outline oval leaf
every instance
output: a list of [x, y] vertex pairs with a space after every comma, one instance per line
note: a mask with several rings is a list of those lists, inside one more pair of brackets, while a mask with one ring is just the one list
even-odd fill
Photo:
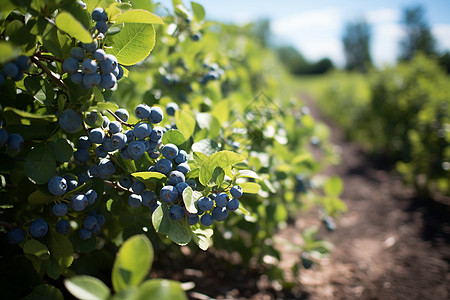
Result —
[[68, 291], [74, 296], [79, 299], [86, 300], [101, 300], [108, 299], [110, 292], [109, 288], [100, 280], [94, 277], [85, 275], [83, 276], [78, 276], [67, 279], [63, 282]]
[[205, 160], [200, 168], [199, 179], [201, 184], [206, 186], [211, 178], [216, 167], [225, 168], [229, 166], [233, 165], [242, 161], [246, 158], [232, 151], [225, 150], [213, 154], [209, 156], [207, 160]]
[[154, 255], [152, 246], [148, 238], [144, 235], [135, 235], [127, 240], [120, 249], [115, 260], [112, 272], [112, 283], [116, 292], [119, 292], [133, 286], [138, 286], [150, 271]]
[[161, 179], [165, 178], [167, 177], [163, 174], [159, 172], [136, 172], [131, 174], [134, 177], [144, 182], [149, 180], [154, 179], [160, 180]]
[[57, 27], [71, 36], [79, 40], [83, 43], [91, 43], [93, 40], [91, 35], [87, 29], [73, 16], [70, 13], [63, 11], [56, 16], [55, 21]]
[[342, 192], [343, 186], [342, 180], [338, 177], [336, 176], [332, 176], [334, 177], [329, 178], [325, 184], [324, 189], [326, 195], [331, 196], [337, 196]]
[[192, 136], [194, 132], [195, 128], [196, 122], [190, 115], [185, 112], [181, 110], [177, 110], [175, 113], [175, 123], [177, 127], [183, 134], [186, 138], [188, 138]]
[[118, 16], [114, 21], [117, 23], [134, 23], [155, 24], [164, 24], [164, 21], [159, 17], [153, 14], [148, 11], [141, 9], [132, 9]]
[[243, 190], [244, 193], [257, 194], [261, 188], [259, 184], [252, 182], [243, 182], [245, 183], [240, 183], [239, 186], [241, 186]]
[[188, 188], [184, 189], [182, 196], [184, 204], [185, 204], [186, 210], [190, 213], [194, 214], [198, 212], [196, 207], [195, 206], [195, 202], [203, 195], [199, 192], [195, 191], [193, 191], [191, 187], [186, 187]]
[[56, 173], [56, 162], [51, 150], [47, 143], [41, 143], [31, 150], [28, 155], [25, 161], [25, 172], [27, 176], [38, 184], [43, 184], [48, 182]]
[[157, 299], [160, 300], [181, 300], [188, 299], [179, 282], [171, 280], [161, 279], [152, 279], [143, 283], [132, 297], [133, 300]]
[[169, 130], [165, 133], [164, 134], [162, 138], [162, 142], [163, 144], [167, 144], [171, 143], [176, 145], [179, 146], [183, 144], [186, 140], [185, 136], [183, 134], [180, 130], [176, 130], [172, 129], [170, 130]]

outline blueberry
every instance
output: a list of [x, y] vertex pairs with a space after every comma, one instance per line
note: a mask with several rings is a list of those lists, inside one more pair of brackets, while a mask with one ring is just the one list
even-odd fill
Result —
[[132, 191], [136, 194], [141, 194], [145, 192], [146, 187], [144, 183], [138, 180], [134, 181], [131, 187]]
[[96, 216], [97, 220], [97, 224], [100, 224], [98, 225], [103, 226], [105, 223], [105, 217], [101, 214], [97, 214]]
[[70, 74], [73, 74], [77, 72], [79, 67], [79, 61], [76, 59], [72, 57], [70, 57], [65, 60], [64, 61], [62, 65], [62, 70]]
[[86, 171], [85, 173], [82, 173], [78, 175], [78, 178], [79, 184], [83, 184], [88, 182], [90, 179], [89, 175]]
[[200, 219], [201, 224], [205, 226], [210, 226], [212, 225], [214, 220], [212, 216], [213, 215], [208, 214], [204, 214]]
[[128, 199], [128, 204], [132, 207], [139, 207], [141, 205], [142, 201], [142, 196], [137, 194], [131, 194]]
[[0, 73], [0, 86], [4, 84], [6, 80], [6, 78], [4, 74], [2, 73]]
[[191, 188], [195, 189], [197, 186], [197, 184], [195, 180], [193, 179], [189, 179], [185, 182], [188, 183]]
[[99, 170], [98, 165], [91, 165], [88, 170], [89, 176], [92, 177], [99, 177], [100, 173], [99, 175]]
[[98, 118], [98, 116], [97, 112], [93, 111], [92, 111], [90, 112], [86, 115], [87, 124], [88, 123], [90, 125], [94, 125], [96, 122]]
[[212, 216], [215, 221], [220, 222], [224, 220], [228, 217], [228, 209], [227, 211], [226, 207], [215, 207], [212, 212]]
[[21, 72], [26, 71], [31, 67], [31, 61], [29, 57], [24, 55], [20, 55], [16, 60], [15, 62], [17, 66]]
[[105, 89], [108, 90], [113, 89], [115, 86], [117, 82], [117, 79], [114, 74], [110, 73], [105, 73], [101, 74], [101, 79], [100, 86]]
[[131, 158], [136, 160], [140, 158], [145, 152], [145, 145], [143, 141], [137, 140], [135, 140], [130, 143], [129, 144], [127, 150], [128, 148], [128, 154], [129, 154]]
[[201, 39], [202, 35], [202, 34], [198, 32], [199, 33], [193, 33], [195, 34], [191, 35], [191, 39], [194, 41], [199, 41]]
[[229, 211], [234, 211], [238, 209], [239, 208], [239, 204], [240, 204], [238, 199], [236, 198], [232, 198], [227, 204], [226, 209]]
[[92, 15], [92, 20], [97, 21], [95, 22], [102, 21], [107, 21], [107, 15], [104, 9], [100, 7], [96, 7], [92, 12], [91, 17]]
[[164, 115], [162, 109], [159, 107], [152, 107], [151, 110], [150, 114], [148, 118], [151, 123], [155, 124], [160, 123], [163, 119]]
[[100, 20], [95, 24], [95, 28], [99, 31], [98, 32], [105, 34], [106, 34], [106, 31], [107, 33], [109, 27], [106, 21]]
[[136, 107], [135, 111], [135, 115], [140, 119], [145, 119], [149, 117], [151, 112], [151, 108], [148, 105], [144, 104], [140, 104]]
[[12, 78], [18, 75], [19, 74], [19, 70], [18, 66], [14, 63], [13, 62], [9, 62], [3, 67], [2, 72], [5, 76], [8, 76]]
[[51, 178], [48, 183], [48, 189], [51, 194], [58, 196], [63, 195], [66, 191], [68, 186], [67, 183], [66, 179], [62, 178], [64, 177], [57, 176], [55, 176]]
[[168, 185], [163, 187], [160, 192], [160, 196], [162, 200], [163, 201], [167, 203], [171, 203], [176, 201], [178, 198], [179, 194], [176, 188], [173, 186]]
[[75, 210], [76, 211], [81, 211], [85, 209], [87, 207], [88, 203], [87, 197], [83, 194], [75, 194], [71, 199], [70, 204], [71, 208]]
[[8, 140], [8, 136], [9, 136], [7, 131], [5, 129], [1, 128], [0, 131], [0, 147], [1, 147], [5, 146]]
[[174, 159], [175, 163], [177, 164], [186, 163], [188, 160], [188, 155], [186, 151], [181, 149], [180, 149], [177, 155]]
[[178, 148], [176, 145], [169, 143], [170, 144], [166, 144], [161, 150], [161, 154], [167, 159], [172, 160], [177, 156], [178, 152]]
[[123, 68], [119, 65], [117, 65], [118, 69], [118, 71], [119, 71], [117, 75], [115, 73], [117, 80], [119, 80], [123, 77], [124, 73]]
[[160, 155], [160, 152], [156, 150], [149, 152], [149, 155], [151, 159], [158, 159]]
[[184, 189], [185, 189], [190, 186], [185, 182], [183, 182], [185, 181], [181, 182], [175, 185], [176, 188], [180, 195], [183, 193]]
[[198, 208], [203, 211], [208, 211], [212, 209], [214, 204], [214, 201], [209, 197], [202, 197], [198, 199], [197, 204]]
[[183, 207], [180, 206], [176, 204], [175, 204], [171, 206], [169, 210], [169, 217], [174, 220], [181, 220], [184, 216], [184, 211]]
[[92, 231], [85, 228], [81, 228], [78, 233], [80, 238], [80, 239], [85, 240], [87, 240], [91, 238], [92, 236]]
[[163, 134], [163, 132], [161, 128], [153, 128], [151, 134], [150, 132], [149, 139], [152, 141], [157, 142], [162, 138]]
[[71, 227], [69, 221], [68, 221], [64, 219], [60, 219], [56, 224], [55, 228], [57, 232], [64, 235], [68, 233], [70, 231]]
[[41, 218], [36, 218], [31, 224], [29, 230], [30, 234], [35, 238], [40, 238], [46, 235], [48, 231], [48, 225], [45, 220], [44, 220]]
[[156, 162], [155, 166], [157, 171], [166, 175], [169, 174], [172, 169], [172, 163], [170, 160], [166, 159], [160, 159], [160, 160]]
[[74, 157], [76, 161], [83, 164], [89, 161], [90, 155], [89, 151], [86, 149], [77, 149], [73, 154]]
[[25, 238], [25, 233], [23, 229], [19, 228], [14, 228], [7, 232], [7, 240], [9, 244], [13, 245], [20, 244]]
[[69, 133], [74, 133], [78, 132], [81, 128], [82, 121], [80, 117], [78, 115], [73, 109], [68, 109], [64, 111], [63, 111], [60, 116], [58, 122], [61, 128], [65, 131]]
[[185, 176], [182, 172], [174, 170], [175, 171], [171, 171], [168, 177], [168, 179], [167, 183], [170, 185], [176, 186], [178, 183], [185, 182]]
[[197, 215], [191, 215], [193, 216], [188, 216], [187, 219], [187, 221], [189, 225], [193, 225], [197, 224], [199, 220], [199, 216]]
[[96, 61], [100, 63], [101, 62], [105, 60], [106, 58], [106, 54], [104, 50], [102, 49], [98, 49], [94, 51], [93, 56]]
[[152, 130], [152, 129], [148, 123], [140, 123], [135, 126], [134, 125], [133, 132], [134, 136], [138, 139], [143, 139], [149, 136]]
[[83, 221], [83, 227], [89, 230], [93, 230], [95, 226], [96, 224], [97, 226], [97, 220], [96, 216], [90, 215], [89, 215], [85, 217]]
[[123, 108], [121, 108], [117, 110], [116, 109], [115, 113], [122, 121], [127, 122], [129, 118], [129, 114], [127, 110]]
[[189, 165], [190, 164], [184, 163], [182, 163], [176, 166], [176, 170], [182, 172], [185, 176], [191, 169]]
[[9, 149], [13, 151], [18, 151], [22, 149], [24, 141], [21, 135], [16, 133], [11, 133], [10, 135], [9, 133], [7, 144]]
[[127, 142], [127, 138], [125, 134], [120, 132], [119, 133], [115, 133], [111, 138], [114, 149], [121, 149], [125, 147]]
[[118, 64], [117, 61], [116, 57], [110, 54], [108, 54], [107, 53], [106, 58], [104, 61], [100, 62], [100, 67], [103, 73], [112, 73]]
[[113, 134], [120, 132], [121, 132], [122, 128], [122, 126], [120, 122], [118, 121], [111, 121], [109, 124], [108, 129], [109, 127], [109, 132]]
[[171, 116], [174, 116], [175, 114], [175, 110], [176, 112], [179, 108], [178, 104], [174, 102], [171, 102], [166, 105], [166, 113]]
[[103, 128], [107, 128], [109, 125], [110, 121], [107, 116], [102, 116], [103, 120], [102, 126]]
[[236, 198], [240, 198], [241, 197], [243, 193], [243, 190], [239, 185], [235, 185], [237, 186], [233, 186], [230, 190], [230, 193], [232, 197]]
[[127, 188], [127, 189], [131, 187], [133, 183], [133, 178], [131, 176], [127, 176], [125, 177], [121, 177], [119, 180], [120, 185], [125, 188]]
[[89, 139], [92, 143], [101, 144], [103, 143], [106, 138], [106, 135], [103, 129], [101, 128], [93, 128], [89, 133]]
[[146, 191], [141, 195], [142, 197], [142, 202], [145, 206], [150, 207], [156, 202], [156, 196], [154, 192], [152, 191]]
[[100, 158], [104, 158], [108, 155], [108, 151], [106, 151], [105, 147], [102, 145], [100, 145], [94, 150], [96, 155]]
[[53, 206], [52, 211], [55, 216], [57, 216], [61, 217], [67, 214], [68, 210], [68, 208], [67, 204], [63, 203], [58, 203]]
[[90, 89], [100, 84], [101, 82], [101, 76], [95, 72], [93, 73], [83, 75], [83, 85], [86, 89]]
[[220, 193], [216, 195], [215, 202], [217, 207], [226, 207], [227, 204], [229, 200], [229, 196], [225, 193]]
[[12, 77], [12, 80], [17, 81], [15, 82], [22, 80], [24, 78], [24, 74], [21, 72], [20, 72], [14, 77]]
[[116, 172], [114, 171], [116, 170], [114, 165], [113, 162], [108, 159], [102, 159], [99, 164], [99, 173], [101, 177], [108, 177]]
[[85, 50], [80, 47], [73, 47], [70, 51], [70, 56], [75, 59], [79, 61], [83, 61], [85, 57]]
[[95, 39], [92, 43], [84, 43], [82, 44], [82, 48], [86, 50], [87, 52], [91, 52], [91, 53], [95, 51], [97, 48], [97, 43]]
[[87, 8], [87, 4], [80, 0], [77, 1], [77, 3], [83, 8], [81, 9], [86, 9]]
[[89, 74], [97, 72], [98, 67], [96, 61], [90, 58], [88, 58], [83, 61], [81, 66], [82, 70], [85, 74]]
[[108, 152], [112, 152], [116, 150], [113, 144], [113, 141], [111, 137], [107, 137], [103, 143], [102, 145], [105, 151]]
[[90, 141], [88, 136], [80, 136], [78, 139], [78, 148], [83, 149], [87, 149], [91, 147], [92, 146], [92, 142]]
[[67, 188], [66, 193], [78, 187], [78, 182], [75, 177], [74, 177], [70, 175], [65, 175], [62, 177], [66, 180], [67, 184]]
[[134, 140], [135, 136], [134, 135], [133, 130], [129, 129], [130, 130], [127, 130], [124, 132], [127, 138], [127, 141], [125, 142], [129, 143]]
[[97, 192], [93, 189], [89, 189], [85, 194], [86, 197], [88, 201], [88, 205], [90, 205], [94, 203], [95, 203], [95, 202], [97, 198]]

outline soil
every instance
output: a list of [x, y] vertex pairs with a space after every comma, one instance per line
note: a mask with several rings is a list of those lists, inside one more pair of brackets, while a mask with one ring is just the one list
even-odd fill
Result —
[[[310, 269], [301, 269], [297, 276], [293, 276], [292, 280], [296, 285], [291, 289], [284, 289], [278, 284], [270, 282], [263, 269], [243, 269], [230, 266], [225, 256], [213, 249], [209, 252], [193, 255], [187, 252], [182, 260], [168, 262], [159, 259], [158, 266], [152, 270], [160, 270], [166, 262], [172, 267], [170, 273], [154, 272], [154, 276], [176, 279], [185, 282], [190, 282], [192, 289], [187, 292], [189, 299], [388, 299], [402, 300], [425, 299], [441, 300], [450, 299], [450, 214], [449, 207], [424, 198], [417, 197], [412, 188], [404, 186], [400, 177], [391, 166], [387, 165], [383, 160], [370, 157], [356, 144], [346, 140], [340, 129], [322, 117], [308, 95], [302, 95], [308, 104], [312, 114], [330, 126], [332, 141], [341, 152], [342, 157], [339, 165], [329, 167], [324, 171], [325, 175], [339, 175], [344, 183], [344, 190], [340, 197], [346, 204], [349, 210], [336, 220], [337, 227], [333, 232], [321, 231], [321, 237], [334, 245], [334, 249], [328, 257], [319, 259]], [[282, 254], [282, 260], [277, 265], [289, 272], [290, 268], [299, 258], [300, 251], [291, 245], [303, 245], [300, 233], [306, 227], [317, 224], [317, 215], [299, 215], [289, 226], [278, 233], [274, 240], [286, 240], [292, 244], [278, 243], [278, 248]], [[173, 269], [173, 265], [180, 265], [178, 270]]]

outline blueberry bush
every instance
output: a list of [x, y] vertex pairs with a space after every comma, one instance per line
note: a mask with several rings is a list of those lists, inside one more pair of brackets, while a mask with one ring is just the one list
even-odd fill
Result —
[[[247, 265], [252, 261], [262, 264], [266, 255], [281, 259], [273, 237], [299, 210], [319, 206], [324, 223], [331, 230], [333, 218], [346, 208], [338, 197], [343, 184], [338, 177], [325, 178], [317, 175], [324, 164], [334, 159], [327, 128], [313, 119], [307, 108], [289, 99], [279, 82], [283, 75], [273, 54], [252, 35], [251, 28], [220, 24], [205, 20], [204, 7], [192, 1], [189, 7], [175, 0], [171, 9], [148, 1], [7, 0], [0, 10], [0, 60], [1, 126], [0, 131], [1, 225], [3, 253], [0, 266], [3, 275], [11, 268], [23, 267], [26, 278], [10, 277], [0, 283], [8, 298], [48, 296], [60, 300], [67, 291], [81, 299], [97, 299], [120, 298], [141, 299], [151, 292], [158, 299], [185, 298], [180, 283], [164, 280], [144, 280], [150, 269], [154, 250], [178, 251], [172, 244], [204, 250], [212, 247], [238, 253]], [[326, 255], [330, 247], [310, 233], [305, 241], [305, 258], [312, 250]], [[102, 272], [110, 273], [114, 297], [109, 287], [99, 277]], [[283, 273], [273, 264], [271, 268], [276, 279], [283, 280]], [[111, 271], [101, 269], [110, 263], [118, 251]]]

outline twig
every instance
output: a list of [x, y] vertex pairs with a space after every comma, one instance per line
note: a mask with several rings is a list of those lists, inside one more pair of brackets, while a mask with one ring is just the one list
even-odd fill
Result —
[[52, 61], [64, 62], [63, 61], [65, 60], [62, 58], [56, 57], [51, 55], [47, 55], [36, 53], [35, 56], [41, 59]]
[[67, 90], [67, 88], [63, 81], [57, 77], [57, 74], [56, 74], [52, 71], [43, 63], [35, 56], [32, 56], [31, 59], [35, 64], [51, 77], [54, 82], [60, 86]]
[[117, 189], [127, 192], [131, 192], [129, 190], [121, 186], [116, 183], [106, 180], [104, 180], [104, 182], [105, 184]]
[[10, 229], [14, 228], [15, 226], [7, 222], [1, 221], [0, 220], [0, 225], [7, 227]]
[[114, 118], [122, 124], [128, 126], [128, 127], [132, 127], [136, 126], [134, 124], [130, 124], [126, 122], [125, 122], [113, 112], [109, 109], [107, 109], [108, 112], [113, 115]]

